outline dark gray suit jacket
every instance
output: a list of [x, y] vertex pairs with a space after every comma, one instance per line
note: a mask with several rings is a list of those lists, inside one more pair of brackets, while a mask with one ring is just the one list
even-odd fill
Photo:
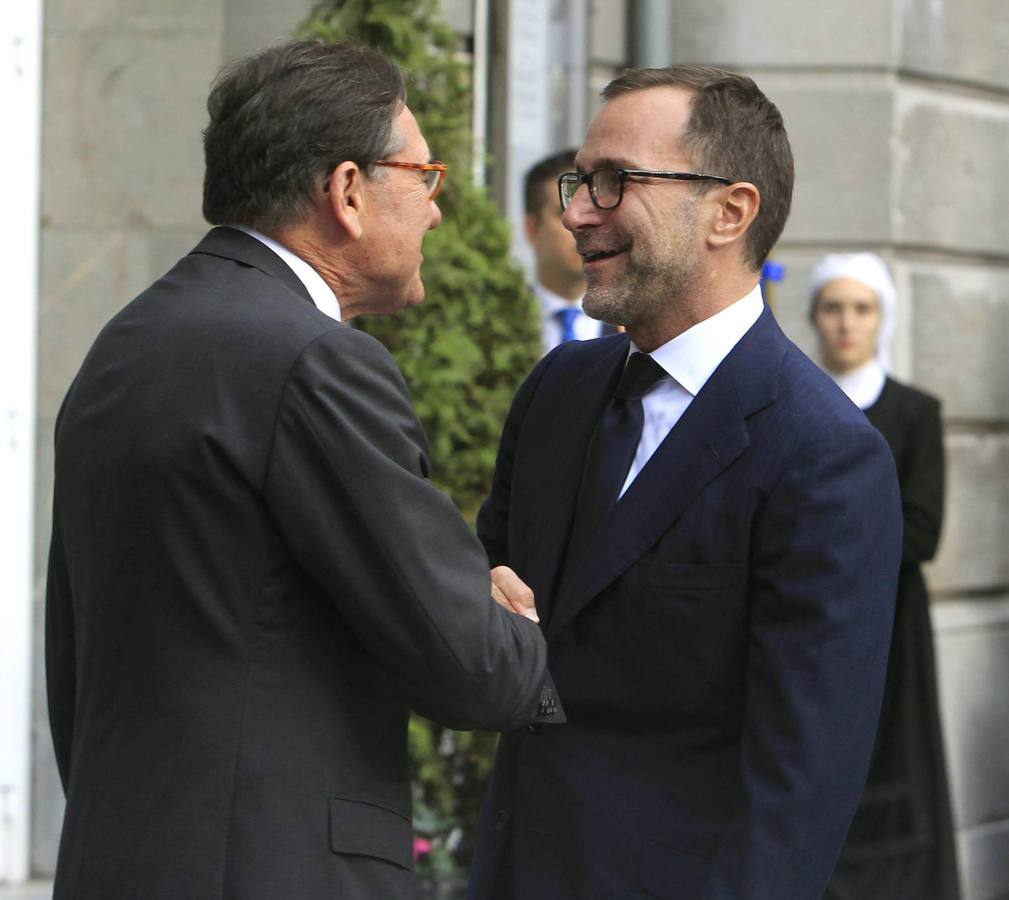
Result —
[[321, 314], [288, 266], [258, 241], [234, 229], [219, 228], [103, 328], [66, 397], [57, 426], [54, 516], [47, 599], [47, 670], [52, 731], [67, 804], [55, 889], [56, 900], [174, 900], [339, 897], [343, 900], [411, 897], [411, 803], [405, 750], [408, 706], [454, 727], [512, 728], [535, 717], [545, 670], [545, 646], [536, 626], [503, 610], [490, 600], [487, 557], [447, 497], [427, 482], [426, 444], [400, 373], [380, 343]]

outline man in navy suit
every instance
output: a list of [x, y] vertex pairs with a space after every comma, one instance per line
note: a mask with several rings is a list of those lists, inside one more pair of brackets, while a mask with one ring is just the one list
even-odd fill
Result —
[[[625, 72], [607, 87], [572, 172], [558, 178], [565, 225], [576, 237], [588, 284], [584, 307], [592, 317], [627, 326], [627, 333], [558, 347], [537, 366], [518, 393], [504, 430], [492, 492], [477, 525], [493, 566], [510, 566], [533, 589], [568, 723], [556, 728], [524, 727], [503, 736], [481, 821], [469, 895], [476, 900], [578, 900], [649, 897], [702, 900], [820, 900], [865, 781], [881, 701], [901, 544], [900, 503], [892, 456], [862, 415], [782, 333], [759, 293], [759, 272], [787, 217], [793, 180], [792, 156], [780, 113], [749, 79], [705, 66]], [[521, 592], [503, 576], [499, 582], [521, 607]]]

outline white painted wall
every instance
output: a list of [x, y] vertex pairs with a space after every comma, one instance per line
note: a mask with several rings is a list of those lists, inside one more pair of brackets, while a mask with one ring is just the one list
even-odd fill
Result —
[[7, 127], [0, 145], [0, 170], [4, 177], [4, 213], [0, 220], [0, 253], [3, 259], [5, 288], [0, 310], [0, 884], [24, 881], [28, 876], [33, 551], [32, 526], [34, 471], [35, 392], [38, 269], [39, 143], [42, 0], [20, 0], [6, 5], [0, 21], [0, 105]]

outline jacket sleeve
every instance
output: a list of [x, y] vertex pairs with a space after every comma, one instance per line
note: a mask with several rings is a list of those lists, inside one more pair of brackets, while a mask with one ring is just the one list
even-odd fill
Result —
[[452, 727], [506, 729], [534, 720], [546, 678], [546, 644], [534, 623], [503, 609], [491, 599], [488, 560], [451, 500], [427, 480], [426, 444], [400, 373], [384, 348], [369, 335], [338, 327], [309, 346], [291, 372], [279, 410], [263, 493], [297, 561], [325, 590], [359, 640], [399, 682], [415, 710]]
[[49, 555], [46, 595], [45, 630], [46, 634], [45, 654], [49, 719], [59, 776], [65, 793], [69, 786], [74, 727], [76, 678], [75, 673], [74, 616], [57, 516], [54, 508], [54, 523]]
[[876, 430], [857, 423], [793, 449], [756, 522], [752, 548], [751, 614], [740, 774], [745, 795], [718, 848], [703, 900], [819, 900], [825, 890], [865, 783], [880, 710], [893, 619], [901, 540], [900, 498], [892, 455]]
[[[65, 795], [69, 789], [76, 702], [76, 682], [75, 623], [72, 598], [62, 535], [61, 517], [58, 504], [54, 499], [52, 517], [52, 529], [47, 572], [45, 618], [45, 656], [47, 696], [50, 726], [59, 776]], [[62, 406], [56, 422], [56, 435], [58, 436], [62, 415]]]

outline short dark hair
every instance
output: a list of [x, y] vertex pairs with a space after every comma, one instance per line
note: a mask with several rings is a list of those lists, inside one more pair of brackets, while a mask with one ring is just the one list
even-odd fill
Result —
[[[552, 198], [556, 201], [559, 209], [560, 203], [556, 185], [556, 177], [562, 173], [574, 171], [576, 152], [572, 147], [555, 153], [543, 159], [530, 168], [526, 173], [524, 181], [524, 206], [526, 214], [539, 214]], [[549, 194], [543, 187], [549, 187]]]
[[682, 87], [694, 92], [691, 115], [685, 136], [685, 147], [695, 158], [691, 161], [704, 172], [754, 184], [760, 193], [760, 210], [747, 234], [747, 258], [755, 269], [760, 269], [781, 233], [788, 216], [794, 180], [793, 157], [781, 113], [749, 77], [714, 67], [698, 65], [678, 65], [665, 68], [628, 69], [611, 82], [601, 93], [606, 101], [633, 91], [665, 86]]
[[302, 221], [310, 202], [334, 168], [344, 161], [353, 161], [373, 175], [372, 164], [398, 149], [392, 123], [405, 103], [406, 89], [402, 71], [377, 51], [352, 43], [328, 45], [313, 41], [296, 41], [273, 47], [227, 66], [216, 78], [207, 102], [210, 121], [203, 133], [206, 168], [203, 195], [203, 215], [212, 224], [242, 225], [265, 232]]

